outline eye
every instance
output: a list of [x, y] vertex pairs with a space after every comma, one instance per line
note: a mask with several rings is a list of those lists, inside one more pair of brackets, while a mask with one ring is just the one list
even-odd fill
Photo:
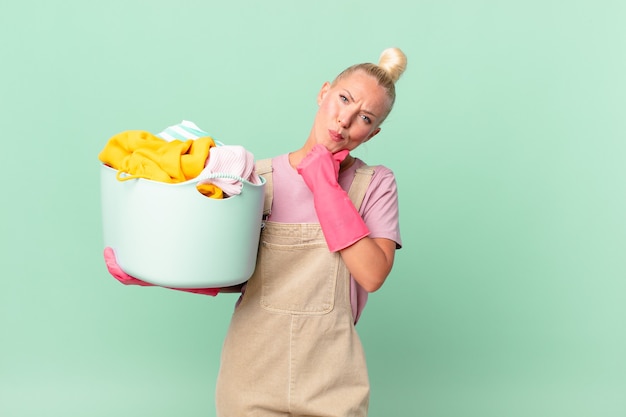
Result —
[[371, 120], [368, 116], [364, 115], [361, 115], [362, 121], [363, 119], [366, 124], [371, 124]]
[[344, 95], [340, 94], [339, 96], [341, 101], [344, 102], [348, 102], [348, 98]]

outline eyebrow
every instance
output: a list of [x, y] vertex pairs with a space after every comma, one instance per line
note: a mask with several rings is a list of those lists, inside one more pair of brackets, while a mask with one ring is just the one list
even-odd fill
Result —
[[[369, 114], [375, 118], [379, 117], [376, 114], [366, 109], [363, 109], [363, 112]], [[347, 89], [343, 89], [343, 90], [349, 97], [351, 101], [355, 101], [355, 100], [351, 94]]]

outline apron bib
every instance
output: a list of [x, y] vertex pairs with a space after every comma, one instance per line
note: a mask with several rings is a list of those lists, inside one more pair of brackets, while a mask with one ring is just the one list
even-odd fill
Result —
[[[221, 417], [316, 416], [359, 417], [366, 416], [369, 402], [369, 383], [365, 358], [360, 340], [354, 328], [350, 297], [350, 274], [339, 253], [330, 253], [319, 224], [291, 224], [266, 222], [262, 231], [255, 272], [248, 282], [241, 300], [236, 308], [224, 343], [216, 391], [217, 416]], [[359, 205], [371, 178], [371, 172], [353, 183], [350, 193]]]

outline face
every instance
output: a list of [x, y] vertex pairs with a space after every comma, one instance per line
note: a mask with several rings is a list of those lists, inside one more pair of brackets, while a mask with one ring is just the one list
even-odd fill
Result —
[[378, 85], [377, 80], [363, 72], [357, 71], [339, 80], [333, 85], [327, 82], [323, 86], [318, 96], [318, 102], [319, 108], [314, 122], [312, 138], [317, 143], [323, 144], [333, 153], [346, 149], [351, 150], [375, 136], [380, 130], [380, 124], [387, 113], [389, 106], [389, 99], [384, 88]]

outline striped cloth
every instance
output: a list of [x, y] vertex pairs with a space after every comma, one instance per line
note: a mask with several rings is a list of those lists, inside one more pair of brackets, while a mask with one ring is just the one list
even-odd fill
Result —
[[[168, 141], [179, 140], [183, 141], [191, 139], [194, 140], [203, 137], [210, 136], [209, 133], [202, 130], [194, 123], [190, 121], [184, 120], [181, 123], [168, 127], [156, 135], [161, 138]], [[221, 142], [214, 140], [217, 146], [223, 145]]]

